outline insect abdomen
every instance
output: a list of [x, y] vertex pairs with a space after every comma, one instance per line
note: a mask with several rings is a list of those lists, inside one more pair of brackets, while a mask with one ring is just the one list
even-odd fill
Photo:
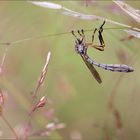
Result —
[[116, 72], [116, 71], [119, 72], [132, 72], [135, 70], [131, 67], [123, 64], [106, 64], [98, 63], [96, 62], [86, 55], [85, 57], [89, 63], [90, 63], [98, 67], [100, 67], [106, 70], [108, 70]]
[[135, 70], [131, 67], [123, 64], [98, 64], [98, 67], [101, 67], [107, 70], [121, 72], [132, 72]]

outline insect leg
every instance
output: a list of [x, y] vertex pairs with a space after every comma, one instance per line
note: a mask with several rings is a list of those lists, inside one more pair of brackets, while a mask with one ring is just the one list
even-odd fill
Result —
[[105, 47], [105, 44], [102, 36], [103, 28], [103, 27], [105, 23], [105, 20], [102, 25], [100, 27], [98, 33], [99, 33], [98, 37], [101, 45], [103, 46], [101, 47]]
[[85, 43], [86, 41], [84, 31], [82, 28], [80, 32], [80, 30], [78, 30], [78, 34], [81, 36]]
[[99, 33], [98, 37], [101, 45], [104, 46], [105, 46], [104, 43], [104, 41], [102, 35], [103, 30], [101, 30], [99, 29], [98, 33]]
[[80, 30], [78, 30], [78, 34], [82, 37], [83, 42], [86, 42], [86, 38], [84, 32], [84, 30], [82, 28], [80, 32]]
[[80, 31], [79, 29], [78, 31], [77, 31], [80, 36], [83, 37], [83, 35]]
[[85, 43], [86, 41], [86, 39], [85, 34], [83, 28], [81, 31], [84, 41]]
[[100, 29], [101, 33], [103, 31], [103, 27], [105, 23], [105, 20], [104, 20], [102, 25], [101, 25], [99, 29]]
[[74, 37], [78, 40], [79, 40], [75, 34], [73, 30], [71, 31], [73, 32], [71, 32]]
[[94, 37], [97, 30], [97, 28], [95, 28], [92, 36], [92, 45], [94, 41]]
[[92, 36], [92, 42], [91, 43], [87, 43], [87, 45], [97, 49], [97, 50], [104, 51], [105, 44], [102, 36], [103, 28], [103, 27], [105, 23], [105, 20], [102, 25], [100, 27], [98, 31], [98, 36], [100, 43], [99, 45], [95, 45], [93, 44], [94, 40], [94, 37], [97, 30], [97, 28], [95, 28], [95, 29]]

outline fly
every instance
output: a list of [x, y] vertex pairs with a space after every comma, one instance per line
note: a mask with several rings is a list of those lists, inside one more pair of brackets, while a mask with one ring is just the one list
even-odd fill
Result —
[[101, 78], [99, 74], [95, 68], [94, 65], [98, 67], [100, 67], [106, 70], [108, 70], [116, 72], [125, 72], [125, 73], [129, 72], [133, 72], [134, 70], [133, 68], [124, 64], [108, 64], [98, 63], [88, 56], [87, 51], [88, 47], [91, 47], [96, 49], [100, 51], [104, 51], [105, 44], [102, 36], [103, 28], [103, 27], [105, 23], [105, 20], [102, 25], [100, 27], [98, 31], [98, 36], [100, 44], [99, 45], [95, 45], [93, 44], [94, 40], [94, 37], [97, 30], [97, 29], [96, 27], [93, 33], [92, 38], [92, 39], [91, 43], [86, 43], [86, 39], [85, 37], [84, 30], [79, 31], [78, 29], [78, 34], [80, 35], [79, 39], [75, 34], [73, 30], [72, 33], [76, 39], [75, 42], [75, 50], [82, 58], [84, 62], [88, 68], [91, 72], [94, 77], [98, 82], [99, 83], [103, 82], [102, 81]]

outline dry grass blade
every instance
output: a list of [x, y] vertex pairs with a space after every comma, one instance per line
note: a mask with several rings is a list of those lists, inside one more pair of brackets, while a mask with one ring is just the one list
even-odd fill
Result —
[[46, 62], [40, 75], [37, 85], [34, 95], [34, 97], [35, 97], [38, 90], [43, 84], [43, 83], [45, 79], [46, 74], [48, 69], [49, 59], [50, 61], [51, 52], [48, 52], [48, 53], [47, 57]]
[[47, 99], [44, 95], [33, 107], [30, 113], [30, 114], [35, 111], [35, 110], [39, 108], [44, 107], [47, 101]]
[[140, 39], [140, 31], [128, 30], [123, 30], [128, 33], [128, 34]]
[[140, 22], [140, 11], [135, 9], [124, 2], [122, 1], [114, 1], [114, 3], [115, 3], [125, 12], [135, 20], [138, 22]]
[[[61, 13], [68, 16], [72, 16], [72, 17], [81, 19], [86, 20], [100, 20], [108, 22], [112, 24], [118, 25], [123, 27], [128, 28], [135, 31], [140, 32], [140, 29], [132, 27], [128, 25], [121, 23], [108, 19], [105, 17], [103, 17], [95, 15], [89, 15], [77, 12], [62, 6], [63, 5], [56, 4], [51, 2], [47, 2], [33, 1], [27, 1], [35, 5], [40, 6], [45, 8], [49, 8], [53, 9], [60, 10]], [[133, 11], [134, 14], [134, 10], [136, 12], [135, 8]], [[138, 10], [137, 13], [138, 14], [139, 14]], [[137, 18], [138, 20], [138, 16], [137, 14]], [[119, 0], [118, 3], [120, 2]], [[134, 15], [136, 16], [135, 13]]]
[[52, 3], [50, 2], [45, 2], [41, 1], [43, 2], [39, 1], [27, 1], [29, 2], [36, 5], [47, 8], [56, 9], [61, 9], [63, 7], [61, 5]]
[[95, 15], [89, 15], [77, 12], [62, 6], [62, 5], [57, 4], [50, 2], [33, 1], [32, 1], [27, 1], [35, 5], [46, 8], [55, 9], [60, 10], [61, 13], [66, 15], [69, 16], [75, 17], [80, 19], [89, 20], [104, 20], [102, 21], [106, 20], [106, 22], [109, 22], [113, 24], [119, 25], [124, 27], [128, 27], [129, 29], [129, 26], [121, 23], [110, 20], [104, 17], [102, 17]]
[[7, 53], [8, 49], [6, 46], [5, 51], [3, 55], [2, 60], [0, 66], [0, 75], [2, 75], [3, 71], [3, 67]]
[[5, 99], [3, 93], [3, 92], [0, 88], [0, 115], [2, 113], [3, 109], [3, 107]]

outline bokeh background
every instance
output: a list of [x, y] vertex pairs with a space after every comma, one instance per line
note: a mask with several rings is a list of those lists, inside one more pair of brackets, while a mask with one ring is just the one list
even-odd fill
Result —
[[[17, 43], [9, 47], [7, 53], [3, 68], [3, 74], [0, 78], [0, 87], [6, 95], [4, 107], [4, 115], [13, 127], [17, 129], [28, 120], [28, 114], [31, 104], [31, 92], [33, 92], [37, 84], [38, 78], [45, 63], [46, 57], [49, 50], [52, 53], [45, 82], [42, 88], [39, 90], [38, 97], [47, 96], [52, 102], [55, 114], [59, 119], [59, 121], [66, 124], [66, 128], [53, 132], [47, 139], [90, 139], [94, 140], [109, 139], [113, 140], [125, 138], [128, 140], [140, 140], [140, 111], [139, 107], [140, 103], [140, 82], [139, 77], [140, 65], [140, 50], [140, 40], [136, 38], [123, 40], [120, 40], [129, 36], [122, 30], [110, 30], [112, 29], [103, 31], [103, 35], [106, 46], [104, 53], [94, 49], [89, 50], [89, 55], [98, 62], [105, 63], [124, 63], [133, 66], [135, 70], [133, 73], [128, 73], [124, 74], [107, 71], [97, 67], [97, 69], [101, 76], [103, 83], [99, 84], [96, 82], [80, 57], [75, 53], [74, 48], [75, 39], [70, 33], [63, 35], [52, 36], [52, 37], [37, 38]], [[100, 26], [103, 21], [87, 20], [83, 20], [65, 15], [62, 14], [57, 10], [50, 9], [39, 7], [25, 1], [10, 1], [0, 1], [0, 42], [11, 42], [28, 38], [66, 32], [79, 29], [91, 29]], [[101, 16], [115, 21], [139, 28], [139, 24], [116, 6], [112, 1], [90, 1], [50, 1], [52, 2], [60, 4], [74, 11]], [[35, 112], [34, 116], [32, 117], [33, 131], [37, 131], [44, 128], [49, 121], [47, 117], [45, 117], [44, 113], [49, 107], [46, 103], [45, 107]], [[0, 139], [7, 138], [13, 138], [13, 134], [1, 118], [0, 120], [0, 130], [1, 134]], [[112, 95], [114, 95], [113, 105], [114, 105], [118, 112], [120, 117], [118, 119], [109, 108], [109, 102]], [[125, 1], [130, 5], [136, 9], [140, 9], [140, 1]], [[2, 45], [0, 47], [0, 59], [1, 61], [6, 46]], [[90, 43], [92, 32], [86, 32], [87, 39]], [[107, 23], [106, 22], [105, 27], [116, 27], [118, 26]], [[32, 136], [31, 139], [39, 139], [39, 136]], [[122, 126], [119, 129], [118, 121], [120, 121]], [[98, 37], [95, 38], [95, 43], [98, 44]]]

